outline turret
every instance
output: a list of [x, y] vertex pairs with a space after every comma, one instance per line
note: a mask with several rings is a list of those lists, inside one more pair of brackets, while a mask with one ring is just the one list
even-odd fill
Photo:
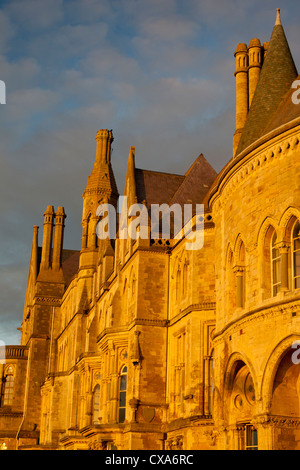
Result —
[[124, 193], [126, 197], [127, 195], [128, 201], [128, 206], [132, 205], [136, 203], [137, 203], [136, 185], [135, 174], [135, 147], [131, 146], [129, 154], [127, 168], [125, 192]]
[[96, 215], [96, 211], [99, 204], [106, 202], [116, 204], [118, 195], [113, 173], [111, 167], [111, 145], [114, 140], [112, 130], [103, 129], [98, 131], [95, 138], [96, 142], [96, 156], [93, 169], [91, 174], [88, 178], [87, 185], [83, 195], [83, 210], [82, 225], [83, 229], [82, 236], [82, 249], [97, 249], [96, 229], [98, 219]]
[[33, 238], [32, 242], [31, 259], [30, 264], [32, 268], [32, 278], [33, 282], [35, 282], [37, 278], [38, 270], [38, 233], [39, 227], [35, 225], [33, 228]]
[[114, 140], [112, 130], [103, 129], [98, 131], [95, 138], [96, 142], [96, 156], [92, 172], [88, 178], [86, 188], [83, 194], [82, 232], [82, 245], [80, 263], [81, 268], [88, 266], [95, 266], [97, 259], [98, 242], [96, 232], [98, 220], [97, 211], [98, 205], [106, 203], [111, 204], [117, 207], [118, 196], [118, 192], [111, 164], [111, 145]]
[[112, 130], [102, 129], [97, 132], [95, 139], [97, 143], [96, 148], [96, 160], [95, 164], [103, 165], [107, 165], [110, 163], [111, 159], [111, 145], [114, 139], [113, 136]]

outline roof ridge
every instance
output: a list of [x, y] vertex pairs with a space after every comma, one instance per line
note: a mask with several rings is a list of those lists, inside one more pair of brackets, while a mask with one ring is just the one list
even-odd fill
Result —
[[135, 168], [136, 171], [141, 171], [149, 173], [153, 173], [157, 174], [168, 175], [175, 176], [183, 178], [185, 177], [185, 175], [175, 174], [177, 173], [164, 172], [160, 171], [150, 170], [139, 168]]

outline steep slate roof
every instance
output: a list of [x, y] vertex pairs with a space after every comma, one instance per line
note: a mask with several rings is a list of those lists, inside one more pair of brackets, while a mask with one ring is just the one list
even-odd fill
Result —
[[[146, 200], [146, 206], [150, 219], [152, 215], [151, 204], [166, 204], [170, 207], [174, 204], [179, 204], [182, 208], [184, 204], [192, 204], [192, 210], [194, 213], [196, 208], [195, 204], [199, 204], [203, 203], [204, 198], [216, 177], [217, 173], [206, 160], [202, 154], [201, 154], [184, 175], [179, 175], [145, 170], [139, 169], [135, 169], [135, 187], [138, 204]], [[174, 234], [173, 217], [171, 214], [171, 223], [170, 232], [171, 238]], [[152, 219], [151, 224], [154, 220], [155, 228], [160, 231], [159, 222]], [[128, 168], [132, 168], [134, 162], [132, 158], [129, 158], [129, 163]], [[164, 217], [162, 212], [159, 217], [162, 221]], [[182, 225], [184, 222], [184, 213], [182, 213]], [[166, 216], [169, 221], [169, 212], [167, 211]], [[129, 170], [126, 174], [130, 175]]]
[[278, 11], [277, 17], [261, 72], [241, 138], [236, 152], [236, 156], [255, 141], [266, 133], [271, 127], [271, 123], [275, 117], [276, 112], [284, 97], [290, 90], [292, 82], [296, 79], [298, 74], [290, 50], [280, 19]]
[[217, 175], [216, 171], [212, 167], [207, 161], [201, 153], [185, 175], [179, 175], [145, 170], [139, 169], [135, 169], [135, 174], [137, 197], [138, 203], [145, 201], [149, 211], [151, 204], [161, 204], [166, 203], [170, 205], [175, 204], [202, 203], [203, 199]]
[[62, 256], [62, 269], [65, 281], [67, 286], [69, 285], [74, 275], [78, 272], [79, 264], [80, 251], [78, 250], [71, 250], [63, 249]]
[[213, 168], [201, 153], [199, 156], [191, 167], [186, 173], [182, 183], [170, 201], [170, 205], [177, 203], [182, 205], [185, 204], [191, 204], [202, 203], [206, 194], [217, 176], [217, 172]]
[[[80, 250], [76, 250], [62, 249], [62, 268], [63, 276], [65, 281], [66, 287], [69, 285], [74, 275], [78, 272], [79, 264]], [[38, 271], [39, 273], [41, 259], [42, 247], [38, 247]], [[54, 250], [51, 250], [51, 254], [52, 252]]]
[[139, 169], [135, 169], [135, 173], [137, 196], [138, 202], [141, 203], [145, 200], [148, 211], [150, 208], [151, 204], [159, 204], [168, 203], [183, 181], [184, 180], [184, 176], [173, 174]]
[[[299, 117], [300, 117], [300, 105], [293, 103], [292, 99], [292, 95], [296, 90], [290, 87], [289, 91], [286, 94], [273, 117], [265, 129], [265, 133], [271, 132], [273, 130]], [[297, 80], [300, 80], [300, 75], [298, 75]]]

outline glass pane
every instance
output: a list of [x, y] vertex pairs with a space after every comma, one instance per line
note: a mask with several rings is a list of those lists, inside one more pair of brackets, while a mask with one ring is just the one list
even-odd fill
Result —
[[126, 390], [127, 380], [127, 376], [121, 376], [120, 386], [120, 390]]
[[300, 288], [300, 277], [296, 278], [295, 279], [295, 289], [296, 289]]
[[298, 238], [294, 240], [294, 249], [295, 251], [300, 250], [300, 238]]
[[273, 260], [277, 258], [278, 258], [279, 254], [279, 250], [275, 248], [272, 248], [272, 258]]
[[300, 274], [300, 252], [296, 252], [298, 253], [294, 253], [294, 276], [299, 276]]
[[123, 423], [125, 420], [125, 408], [120, 408], [119, 411], [119, 423]]
[[126, 405], [126, 392], [122, 391], [121, 393], [120, 391], [120, 407], [125, 407]]
[[253, 429], [252, 425], [247, 425], [246, 428], [246, 449], [249, 450], [257, 450], [258, 446], [257, 434], [257, 430], [255, 429]]
[[255, 429], [253, 430], [252, 431], [252, 446], [256, 446], [258, 445], [257, 434], [257, 430]]
[[297, 238], [299, 235], [300, 225], [298, 221], [297, 221], [294, 227], [293, 234], [293, 238]]
[[273, 284], [275, 284], [279, 283], [280, 279], [280, 259], [276, 259], [278, 260], [273, 261]]

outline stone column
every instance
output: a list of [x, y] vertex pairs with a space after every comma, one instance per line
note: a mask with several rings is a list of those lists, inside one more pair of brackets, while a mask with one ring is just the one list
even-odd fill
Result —
[[205, 415], [209, 415], [210, 414], [209, 407], [209, 383], [210, 379], [209, 376], [210, 356], [204, 356], [204, 385], [203, 389], [204, 393], [204, 413]]
[[289, 246], [287, 243], [283, 242], [279, 245], [279, 251], [281, 258], [281, 291], [286, 291], [289, 289], [288, 268], [288, 264]]
[[241, 266], [235, 266], [234, 268], [234, 272], [236, 276], [236, 281], [237, 289], [236, 293], [237, 297], [236, 298], [236, 304], [237, 308], [243, 308], [245, 299], [243, 298], [245, 297], [244, 292], [244, 270], [245, 268]]

